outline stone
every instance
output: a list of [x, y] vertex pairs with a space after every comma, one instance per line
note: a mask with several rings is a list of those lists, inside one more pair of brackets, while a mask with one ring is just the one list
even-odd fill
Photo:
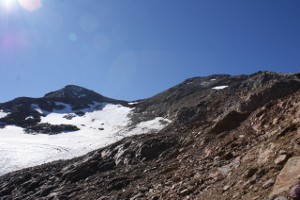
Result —
[[280, 196], [274, 199], [275, 200], [288, 200], [288, 199], [282, 196]]
[[40, 193], [41, 196], [46, 196], [51, 193], [51, 190], [52, 192], [55, 188], [56, 187], [53, 186], [49, 187], [43, 188], [41, 192]]
[[224, 177], [228, 175], [231, 170], [232, 170], [230, 166], [226, 165], [227, 166], [223, 166], [219, 168], [218, 167], [218, 172], [224, 176]]
[[227, 191], [230, 187], [229, 185], [226, 185], [223, 187], [223, 191]]
[[284, 166], [283, 168], [277, 177], [276, 181], [273, 187], [273, 189], [270, 195], [271, 196], [273, 196], [281, 194], [283, 192], [288, 192], [290, 189], [292, 187], [298, 183], [298, 176], [300, 173], [300, 157], [291, 157]]
[[292, 187], [289, 194], [292, 199], [296, 200], [300, 200], [300, 185], [298, 184], [296, 184], [296, 185]]
[[244, 183], [243, 186], [244, 188], [249, 187], [249, 186], [254, 184], [259, 180], [259, 176], [257, 175], [255, 175], [253, 176]]
[[179, 194], [184, 195], [185, 195], [189, 194], [189, 190], [187, 189], [183, 189], [183, 190], [179, 192]]
[[231, 152], [230, 152], [228, 152], [224, 154], [223, 159], [228, 160], [229, 160], [235, 157], [234, 156]]
[[273, 143], [269, 143], [267, 147], [264, 147], [264, 146], [259, 149], [258, 154], [257, 163], [258, 165], [262, 165], [269, 161], [270, 158], [274, 152], [274, 151], [276, 147], [277, 146]]
[[144, 195], [144, 194], [140, 192], [139, 193], [130, 198], [130, 200], [135, 200], [140, 199], [145, 196]]
[[274, 185], [275, 181], [273, 178], [270, 178], [270, 179], [266, 181], [263, 185], [263, 188], [268, 188]]
[[282, 155], [287, 154], [287, 151], [283, 150], [280, 150], [279, 153], [279, 155]]
[[248, 178], [252, 177], [258, 170], [257, 168], [253, 167], [249, 169], [248, 169], [244, 175], [243, 177], [247, 179]]
[[280, 165], [284, 164], [287, 160], [288, 156], [285, 154], [283, 154], [279, 156], [274, 160], [276, 161], [274, 161], [276, 165]]

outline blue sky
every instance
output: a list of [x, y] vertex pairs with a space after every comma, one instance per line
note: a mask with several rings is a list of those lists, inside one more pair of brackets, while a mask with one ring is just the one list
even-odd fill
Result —
[[299, 0], [151, 0], [0, 0], [0, 80], [1, 90], [0, 103], [21, 96], [39, 97], [50, 91], [59, 89], [69, 84], [79, 85], [98, 92], [106, 96], [119, 99], [131, 100], [149, 97], [191, 77], [213, 74], [247, 74], [262, 70], [269, 70], [279, 72], [295, 72], [300, 71], [300, 4]]

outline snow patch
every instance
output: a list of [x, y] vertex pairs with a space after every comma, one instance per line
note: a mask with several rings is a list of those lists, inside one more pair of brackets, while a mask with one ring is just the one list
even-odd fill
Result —
[[217, 87], [213, 87], [212, 89], [217, 90], [221, 90], [229, 87], [227, 86], [215, 86]]
[[41, 109], [38, 104], [31, 104], [31, 108], [35, 110], [39, 113], [43, 115], [46, 115], [50, 112]]
[[24, 119], [27, 120], [34, 119], [34, 117], [33, 116], [29, 116]]
[[0, 110], [0, 118], [2, 118], [6, 117], [9, 113], [7, 113], [2, 110]]
[[128, 105], [134, 105], [138, 104], [138, 102], [129, 102]]
[[168, 125], [171, 121], [167, 119], [160, 117], [158, 117], [152, 120], [146, 121], [140, 123], [131, 131], [130, 132], [131, 135], [142, 134], [155, 131], [156, 132], [160, 130], [166, 126], [167, 123]]
[[[129, 117], [133, 109], [119, 105], [109, 104], [95, 102], [84, 110], [87, 111], [83, 116], [77, 116], [70, 119], [63, 118], [67, 114], [63, 112], [71, 111], [70, 105], [58, 103], [65, 106], [64, 111], [49, 113], [41, 118], [41, 123], [49, 123], [54, 125], [63, 124], [68, 124], [77, 126], [80, 130], [72, 132], [55, 135], [37, 134], [26, 134], [22, 128], [13, 126], [7, 126], [0, 130], [0, 176], [6, 173], [24, 168], [33, 166], [60, 159], [68, 159], [83, 155], [93, 150], [106, 146], [128, 136], [162, 130], [170, 121], [170, 120], [159, 117], [148, 121], [142, 122], [134, 127], [130, 127], [131, 121]], [[37, 105], [31, 105], [37, 110], [44, 113]]]

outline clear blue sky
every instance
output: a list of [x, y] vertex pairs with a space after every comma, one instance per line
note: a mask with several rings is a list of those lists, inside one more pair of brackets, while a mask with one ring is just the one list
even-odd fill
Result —
[[279, 72], [297, 72], [300, 68], [300, 0], [295, 0], [0, 0], [0, 80], [1, 90], [0, 103], [21, 96], [39, 97], [50, 91], [62, 88], [68, 84], [79, 85], [113, 98], [129, 100], [149, 97], [186, 79], [192, 77], [219, 73], [240, 74], [247, 74], [262, 70], [269, 70]]

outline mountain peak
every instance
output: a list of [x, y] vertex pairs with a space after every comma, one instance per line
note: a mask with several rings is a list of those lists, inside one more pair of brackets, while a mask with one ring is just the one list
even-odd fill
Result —
[[48, 93], [44, 95], [43, 99], [52, 99], [72, 104], [74, 106], [80, 108], [85, 106], [94, 102], [103, 102], [107, 103], [118, 104], [127, 105], [126, 101], [117, 100], [110, 98], [104, 96], [92, 90], [87, 89], [79, 86], [73, 85], [68, 85], [63, 88], [59, 90]]
[[68, 85], [63, 88], [59, 90], [55, 91], [45, 94], [44, 98], [79, 98], [95, 96], [99, 96], [103, 97], [103, 96], [91, 90], [89, 90], [85, 88], [79, 86], [73, 85]]

